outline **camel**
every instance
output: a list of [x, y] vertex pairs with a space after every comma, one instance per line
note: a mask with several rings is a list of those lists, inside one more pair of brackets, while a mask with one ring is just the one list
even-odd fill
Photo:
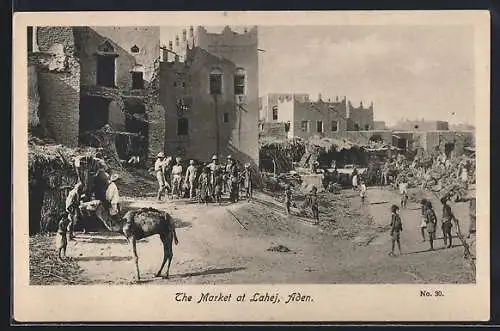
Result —
[[178, 240], [175, 229], [175, 225], [171, 215], [153, 208], [143, 208], [127, 211], [123, 217], [117, 216], [111, 217], [106, 209], [98, 199], [93, 201], [85, 202], [80, 205], [80, 210], [87, 215], [94, 214], [101, 220], [108, 230], [119, 233], [125, 236], [132, 249], [136, 272], [136, 279], [140, 282], [140, 274], [136, 244], [138, 240], [158, 234], [162, 242], [164, 250], [163, 260], [160, 268], [155, 276], [159, 278], [168, 259], [168, 263], [165, 278], [169, 278], [169, 271], [173, 255], [172, 243], [178, 244]]

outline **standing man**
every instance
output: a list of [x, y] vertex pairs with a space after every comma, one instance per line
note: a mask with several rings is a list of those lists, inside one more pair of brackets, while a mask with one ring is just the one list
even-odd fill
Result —
[[187, 169], [186, 172], [185, 179], [185, 183], [189, 188], [189, 198], [192, 199], [194, 198], [195, 184], [196, 177], [197, 173], [197, 169], [195, 165], [194, 164], [194, 160], [190, 160], [189, 163], [190, 164]]
[[247, 200], [251, 202], [253, 190], [252, 189], [252, 173], [249, 162], [248, 164], [247, 162], [244, 167], [243, 177], [243, 181]]
[[102, 160], [98, 160], [98, 169], [95, 175], [94, 176], [93, 184], [94, 190], [94, 194], [96, 199], [99, 200], [104, 203], [105, 201], [105, 197], [107, 188], [109, 184], [109, 179], [110, 179], [109, 175], [106, 171], [106, 165], [104, 161]]
[[211, 192], [213, 196], [215, 202], [220, 203], [220, 200], [222, 191], [222, 187], [224, 184], [222, 176], [223, 174], [223, 170], [220, 164], [219, 165], [218, 157], [214, 154], [212, 158], [212, 162], [209, 166], [209, 167], [211, 171]]
[[401, 198], [401, 203], [400, 201], [401, 207], [402, 208], [406, 208], [408, 197], [408, 184], [407, 180], [405, 176], [402, 176], [400, 180], [399, 187]]
[[426, 222], [426, 226], [429, 238], [430, 248], [429, 250], [434, 250], [433, 243], [435, 239], [436, 228], [437, 218], [432, 206], [431, 202], [427, 200], [422, 200], [421, 204], [422, 203], [425, 204], [425, 211], [424, 213]]
[[224, 184], [222, 188], [222, 194], [225, 194], [225, 192], [228, 192], [231, 200], [231, 181], [230, 174], [232, 169], [234, 165], [234, 160], [233, 160], [231, 155], [228, 155], [227, 158], [226, 165], [224, 169], [224, 172], [223, 176]]
[[116, 181], [120, 178], [118, 174], [113, 174], [110, 179], [108, 187], [106, 191], [106, 198], [109, 214], [112, 218], [117, 218], [119, 217], [120, 209], [120, 200], [119, 193], [118, 189], [116, 185]]
[[228, 181], [230, 200], [232, 202], [238, 202], [239, 194], [239, 179], [238, 168], [235, 161], [231, 158], [228, 157], [228, 165], [226, 168], [226, 173], [228, 177]]
[[179, 198], [181, 196], [180, 189], [181, 191], [182, 173], [183, 171], [181, 163], [181, 159], [180, 157], [176, 157], [176, 163], [172, 168], [172, 197], [175, 193]]
[[79, 211], [79, 207], [81, 200], [83, 197], [83, 183], [79, 182], [75, 184], [73, 189], [69, 191], [66, 200], [65, 208], [67, 213], [67, 217], [68, 221], [66, 235], [67, 233], [68, 240], [74, 240], [74, 236], [73, 232], [74, 228], [78, 222], [80, 216]]
[[157, 200], [161, 200], [162, 195], [165, 191], [167, 188], [167, 184], [168, 186], [165, 176], [165, 169], [166, 167], [165, 156], [163, 152], [159, 152], [157, 156], [154, 167], [155, 174], [158, 182], [159, 188], [157, 194]]
[[[450, 248], [452, 247], [452, 236], [451, 232], [452, 226], [452, 221], [454, 218], [454, 216], [449, 205], [447, 203], [448, 199], [448, 195], [440, 199], [443, 206], [442, 213], [442, 226], [441, 224], [442, 229], [444, 244], [445, 247]], [[449, 244], [447, 245], [448, 240], [449, 240]]]

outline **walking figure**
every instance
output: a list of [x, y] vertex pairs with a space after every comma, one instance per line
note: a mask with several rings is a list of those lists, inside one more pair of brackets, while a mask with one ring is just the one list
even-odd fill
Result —
[[406, 177], [402, 176], [401, 181], [399, 184], [399, 188], [401, 197], [401, 208], [406, 208], [407, 204], [408, 196], [408, 183]]
[[365, 184], [364, 180], [360, 180], [360, 192], [361, 204], [364, 205], [366, 196], [367, 188]]
[[195, 183], [197, 172], [197, 170], [194, 164], [194, 160], [190, 160], [189, 164], [190, 164], [186, 171], [185, 179], [185, 183], [189, 190], [189, 198], [192, 199], [194, 198], [195, 188]]
[[253, 190], [252, 185], [252, 171], [249, 163], [245, 163], [244, 170], [242, 175], [243, 177], [243, 182], [245, 190], [246, 197], [248, 201], [251, 201], [252, 197]]
[[[450, 248], [452, 247], [452, 234], [451, 232], [453, 224], [452, 222], [455, 218], [455, 217], [452, 212], [451, 208], [447, 203], [448, 197], [446, 196], [441, 199], [442, 206], [443, 204], [442, 217], [442, 225], [441, 225], [443, 236], [444, 243], [445, 247]], [[449, 239], [449, 244], [448, 242]]]
[[199, 190], [198, 188], [199, 194], [200, 202], [205, 204], [206, 205], [208, 204], [208, 200], [210, 196], [210, 175], [209, 177], [210, 169], [206, 166], [204, 167], [203, 168], [202, 173], [199, 178]]
[[402, 222], [399, 213], [399, 207], [396, 205], [392, 205], [391, 208], [391, 232], [390, 232], [392, 244], [392, 248], [390, 253], [388, 254], [391, 256], [395, 256], [394, 251], [395, 247], [395, 243], [397, 243], [399, 254], [401, 255], [400, 233], [403, 231]]
[[286, 212], [288, 215], [291, 214], [292, 196], [292, 192], [291, 185], [289, 184], [287, 184], [285, 188], [285, 204]]
[[307, 196], [305, 201], [304, 202], [303, 209], [309, 207], [310, 207], [312, 212], [313, 218], [315, 220], [314, 224], [317, 225], [319, 224], [319, 206], [318, 201], [317, 190], [316, 186], [312, 186], [311, 191], [311, 193]]
[[178, 196], [177, 197], [181, 198], [181, 193], [182, 175], [183, 169], [181, 163], [181, 158], [177, 156], [176, 160], [176, 164], [172, 167], [172, 193], [171, 191], [172, 198], [174, 194]]
[[154, 169], [157, 180], [159, 186], [157, 194], [157, 200], [161, 200], [161, 198], [168, 186], [165, 176], [166, 165], [165, 156], [163, 152], [159, 152], [157, 156], [157, 160], [155, 162]]

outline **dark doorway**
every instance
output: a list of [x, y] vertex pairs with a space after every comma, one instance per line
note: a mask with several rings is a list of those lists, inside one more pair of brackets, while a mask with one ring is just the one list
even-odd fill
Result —
[[132, 89], [144, 89], [143, 72], [132, 72]]
[[447, 142], [449, 143], [445, 143], [445, 152], [446, 158], [450, 158], [453, 151], [455, 147], [455, 144], [452, 142]]
[[101, 86], [110, 87], [115, 87], [115, 56], [105, 55], [97, 55], [97, 85]]
[[80, 133], [84, 135], [88, 131], [92, 131], [97, 130], [101, 128], [108, 123], [109, 115], [109, 106], [110, 100], [99, 97], [87, 96], [81, 98], [80, 105]]
[[359, 131], [360, 128], [358, 124], [354, 124], [354, 131]]

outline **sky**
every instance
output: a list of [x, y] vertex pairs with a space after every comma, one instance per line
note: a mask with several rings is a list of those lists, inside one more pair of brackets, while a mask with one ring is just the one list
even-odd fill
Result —
[[[259, 67], [259, 95], [270, 93], [309, 93], [314, 100], [321, 92], [323, 99], [346, 96], [356, 106], [361, 100], [365, 106], [374, 103], [374, 117], [391, 125], [401, 119], [447, 120], [451, 123], [463, 123], [474, 124], [474, 55], [473, 30], [471, 26], [391, 26], [259, 26], [259, 48], [266, 52], [260, 52]], [[162, 40], [167, 42], [169, 33], [163, 29]], [[208, 28], [209, 32], [220, 32], [222, 28]], [[242, 31], [243, 27], [230, 27], [236, 31]]]

